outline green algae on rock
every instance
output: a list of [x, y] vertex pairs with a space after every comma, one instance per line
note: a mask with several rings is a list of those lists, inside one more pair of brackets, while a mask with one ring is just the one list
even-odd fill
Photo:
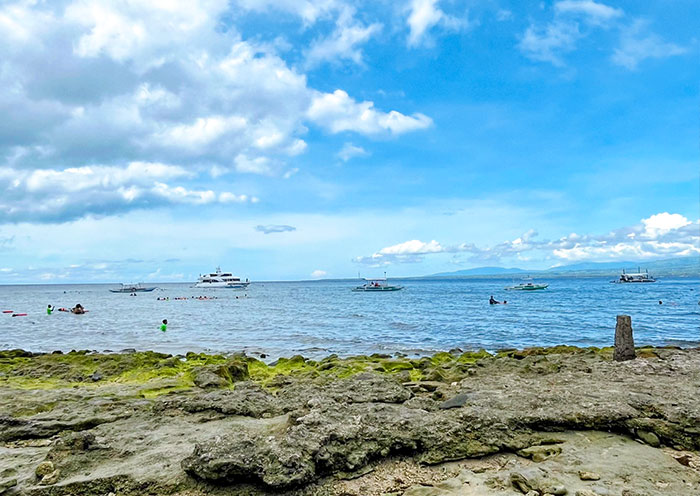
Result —
[[[549, 355], [597, 353], [607, 357], [609, 349], [558, 346], [550, 348], [529, 348], [522, 350], [503, 351], [493, 355], [484, 350], [456, 354], [441, 352], [422, 358], [392, 357], [382, 354], [342, 358], [331, 355], [319, 361], [309, 360], [300, 355], [279, 359], [271, 365], [240, 353], [228, 356], [218, 354], [188, 353], [184, 356], [174, 356], [157, 352], [99, 353], [83, 350], [66, 353], [36, 354], [22, 350], [0, 351], [0, 385], [26, 389], [53, 388], [95, 382], [143, 384], [165, 378], [176, 378], [182, 387], [194, 387], [196, 376], [206, 370], [222, 380], [201, 381], [209, 387], [227, 387], [238, 381], [250, 379], [261, 384], [274, 387], [280, 376], [308, 379], [343, 378], [368, 371], [391, 374], [407, 372], [411, 381], [427, 380], [451, 382], [476, 372], [475, 366], [483, 365], [490, 360], [501, 358], [545, 357]], [[642, 356], [656, 357], [652, 348], [640, 348]]]

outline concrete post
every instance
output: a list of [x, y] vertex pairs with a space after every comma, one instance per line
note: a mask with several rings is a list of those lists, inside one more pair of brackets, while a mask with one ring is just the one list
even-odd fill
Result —
[[633, 331], [631, 324], [631, 317], [627, 315], [618, 315], [617, 320], [615, 333], [614, 352], [614, 361], [621, 361], [636, 359], [634, 344]]

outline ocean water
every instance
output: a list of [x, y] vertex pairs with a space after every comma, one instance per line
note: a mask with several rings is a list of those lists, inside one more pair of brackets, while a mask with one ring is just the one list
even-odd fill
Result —
[[[252, 355], [264, 353], [269, 359], [296, 354], [317, 358], [332, 353], [343, 355], [402, 352], [411, 355], [421, 355], [454, 348], [495, 350], [500, 348], [555, 345], [604, 346], [613, 344], [616, 314], [631, 314], [636, 344], [700, 346], [700, 279], [662, 279], [652, 284], [609, 284], [609, 279], [567, 278], [536, 281], [550, 284], [547, 290], [532, 292], [504, 291], [513, 281], [503, 279], [435, 280], [407, 280], [403, 291], [384, 293], [355, 293], [350, 290], [358, 283], [347, 281], [252, 283], [247, 291], [194, 289], [188, 284], [162, 284], [153, 293], [113, 294], [107, 290], [116, 285], [52, 285], [0, 286], [0, 309], [29, 314], [22, 318], [0, 313], [0, 349], [17, 348], [44, 352], [79, 349], [118, 351], [127, 348], [177, 353], [192, 351], [231, 352], [244, 350]], [[71, 307], [80, 302], [89, 312], [83, 316], [60, 312], [47, 316], [45, 306]], [[489, 296], [508, 301], [508, 305], [488, 305]], [[165, 317], [169, 322], [167, 333], [160, 332], [159, 325]], [[217, 298], [206, 300], [188, 298], [201, 295]], [[156, 299], [170, 297], [169, 302]]]

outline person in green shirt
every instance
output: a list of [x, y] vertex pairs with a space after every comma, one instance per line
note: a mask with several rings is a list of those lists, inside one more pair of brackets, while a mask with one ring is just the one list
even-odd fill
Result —
[[160, 329], [162, 332], [166, 332], [167, 330], [167, 323], [168, 323], [167, 319], [163, 319], [161, 324]]
[[51, 315], [53, 311], [54, 307], [53, 306], [49, 304], [46, 311], [47, 313], [47, 315]]

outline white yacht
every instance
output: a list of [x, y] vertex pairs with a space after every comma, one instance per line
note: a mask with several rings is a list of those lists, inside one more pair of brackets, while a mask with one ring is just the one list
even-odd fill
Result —
[[222, 272], [220, 267], [216, 267], [216, 272], [200, 275], [197, 282], [194, 286], [196, 288], [215, 288], [238, 289], [246, 289], [250, 283], [248, 279], [244, 281], [239, 277], [235, 276], [231, 273]]

